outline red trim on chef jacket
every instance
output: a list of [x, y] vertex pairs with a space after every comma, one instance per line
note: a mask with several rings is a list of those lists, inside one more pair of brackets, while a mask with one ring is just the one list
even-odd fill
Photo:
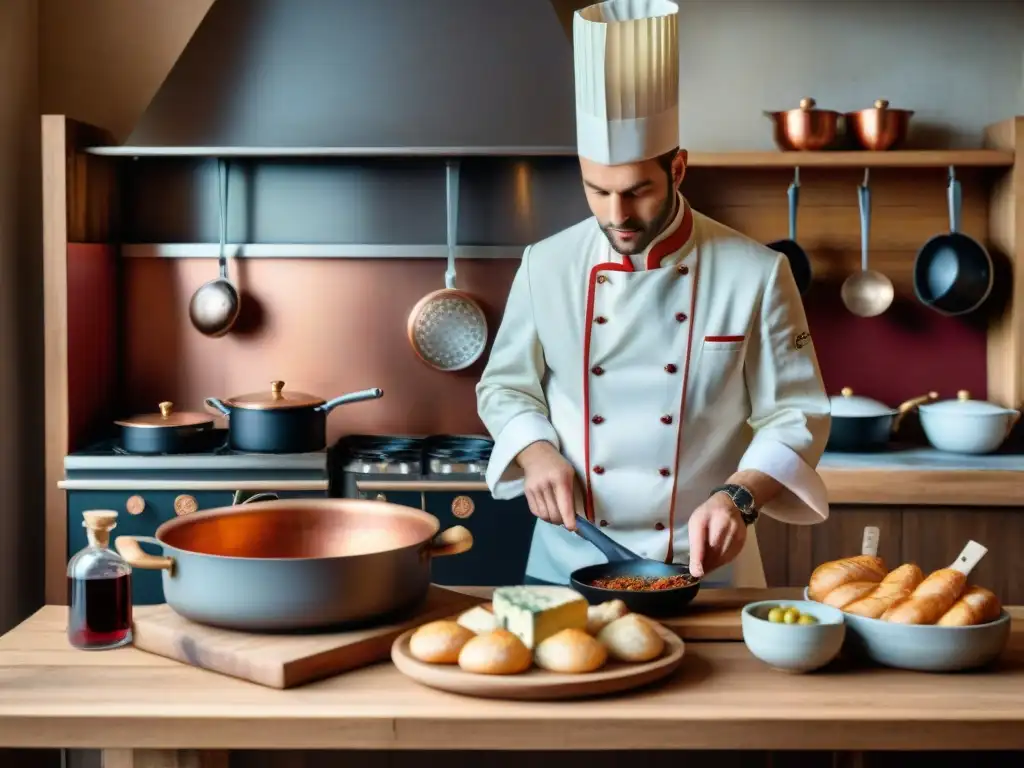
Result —
[[[584, 415], [584, 454], [586, 487], [585, 492], [585, 514], [590, 523], [595, 521], [591, 480], [590, 439], [591, 413], [589, 395], [591, 333], [594, 323], [594, 293], [601, 271], [634, 272], [629, 256], [624, 256], [622, 263], [604, 262], [596, 265], [591, 269], [588, 281], [584, 334], [583, 381]], [[685, 208], [682, 222], [673, 233], [652, 247], [646, 258], [646, 266], [648, 270], [660, 268], [663, 259], [682, 248], [689, 240], [693, 230], [692, 210], [684, 203]], [[677, 468], [682, 428], [682, 414], [684, 409], [689, 368], [689, 349], [692, 343], [693, 326], [692, 321], [688, 332], [687, 361], [684, 370], [682, 403], [677, 434], [676, 465]], [[672, 549], [672, 524], [674, 517], [676, 480], [674, 476], [672, 503], [670, 509], [670, 531], [667, 563], [671, 561]], [[696, 306], [696, 292], [699, 269], [694, 274], [690, 319]]]

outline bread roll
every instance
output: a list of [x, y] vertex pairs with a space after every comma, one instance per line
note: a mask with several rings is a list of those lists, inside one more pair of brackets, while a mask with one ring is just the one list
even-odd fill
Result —
[[984, 588], [977, 586], [970, 586], [957, 601], [936, 623], [940, 626], [971, 626], [991, 622], [1000, 616], [1002, 609], [1001, 603], [994, 593]]
[[878, 587], [877, 582], [869, 581], [856, 581], [843, 584], [827, 593], [820, 602], [838, 609], [842, 609], [846, 606], [868, 595]]
[[607, 601], [598, 605], [588, 607], [586, 631], [592, 635], [596, 635], [609, 623], [629, 613], [629, 609], [622, 600]]
[[967, 575], [958, 570], [947, 567], [933, 572], [919, 585], [908, 598], [892, 606], [880, 617], [884, 620], [904, 624], [934, 624], [947, 612], [960, 597], [966, 585]]
[[551, 671], [576, 674], [595, 671], [606, 663], [608, 655], [607, 649], [596, 639], [582, 630], [570, 628], [561, 631], [541, 642], [534, 650], [534, 662], [540, 667]]
[[808, 595], [811, 600], [822, 602], [826, 595], [842, 585], [852, 582], [870, 582], [879, 583], [886, 574], [887, 570], [881, 558], [867, 555], [856, 556], [828, 562], [820, 565], [812, 572], [808, 587]]
[[460, 652], [466, 643], [475, 636], [473, 632], [453, 621], [441, 620], [428, 623], [418, 628], [411, 637], [409, 643], [410, 654], [421, 661], [438, 664], [454, 664], [458, 662]]
[[870, 618], [878, 619], [892, 606], [908, 598], [916, 587], [924, 580], [924, 574], [916, 564], [907, 563], [890, 572], [875, 589], [864, 597], [856, 600], [842, 608], [845, 612]]
[[530, 668], [533, 660], [530, 651], [516, 635], [504, 629], [498, 629], [491, 632], [474, 636], [464, 645], [458, 657], [458, 664], [463, 670], [480, 674], [499, 675], [521, 674]]
[[498, 622], [489, 603], [471, 608], [459, 616], [457, 623], [473, 632], [475, 634], [483, 634], [499, 628]]
[[633, 662], [644, 662], [657, 658], [664, 651], [665, 641], [649, 620], [637, 614], [629, 613], [609, 623], [597, 635], [598, 641], [605, 646], [612, 657], [620, 661]]

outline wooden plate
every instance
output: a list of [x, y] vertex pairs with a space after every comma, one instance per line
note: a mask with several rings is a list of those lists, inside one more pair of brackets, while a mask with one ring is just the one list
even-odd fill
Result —
[[535, 667], [524, 673], [513, 675], [489, 675], [467, 672], [455, 665], [428, 664], [417, 660], [409, 651], [409, 640], [415, 630], [409, 630], [397, 638], [392, 646], [391, 657], [398, 670], [408, 677], [425, 686], [454, 693], [483, 698], [527, 700], [552, 700], [604, 695], [636, 688], [668, 676], [680, 666], [684, 655], [684, 642], [676, 634], [655, 622], [655, 627], [665, 640], [665, 648], [660, 658], [644, 663], [627, 663], [610, 661], [598, 671], [582, 674], [555, 673]]

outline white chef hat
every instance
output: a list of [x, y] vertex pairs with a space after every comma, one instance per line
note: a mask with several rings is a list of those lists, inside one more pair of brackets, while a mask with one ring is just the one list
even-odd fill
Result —
[[679, 82], [677, 4], [668, 0], [608, 0], [580, 9], [574, 14], [573, 33], [578, 154], [606, 166], [652, 159], [679, 146]]

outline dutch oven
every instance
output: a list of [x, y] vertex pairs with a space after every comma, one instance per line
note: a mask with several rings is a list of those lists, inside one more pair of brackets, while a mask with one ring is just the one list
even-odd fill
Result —
[[831, 396], [831, 427], [825, 450], [841, 452], [863, 452], [884, 450], [892, 436], [897, 431], [904, 416], [914, 408], [938, 397], [936, 392], [907, 400], [895, 409], [875, 399], [855, 395], [849, 387], [842, 389], [840, 396]]
[[204, 413], [174, 412], [174, 403], [166, 401], [159, 403], [159, 412], [135, 416], [114, 422], [121, 428], [121, 446], [126, 452], [140, 454], [175, 454], [201, 451], [214, 429], [214, 416]]
[[229, 445], [234, 450], [253, 453], [303, 453], [320, 451], [326, 447], [326, 422], [328, 414], [338, 406], [383, 397], [383, 391], [377, 387], [340, 396], [330, 400], [300, 392], [285, 392], [283, 381], [273, 381], [269, 391], [237, 396], [222, 401], [215, 398], [207, 398], [205, 403], [229, 417]]
[[[472, 548], [472, 534], [460, 525], [439, 533], [440, 521], [421, 510], [384, 502], [353, 499], [303, 499], [250, 502], [244, 505], [207, 510], [169, 520], [158, 527], [154, 537], [119, 536], [114, 547], [133, 568], [161, 570], [165, 600], [175, 612], [197, 623], [245, 631], [307, 630], [387, 621], [411, 611], [424, 600], [431, 582], [431, 562], [434, 557], [459, 554]], [[143, 551], [139, 542], [161, 546], [161, 556]]]
[[936, 449], [948, 452], [966, 454], [983, 454], [990, 453], [1000, 448], [1021, 416], [1020, 410], [1003, 407], [987, 401], [972, 400], [968, 391], [960, 390], [955, 399], [942, 401], [919, 406], [919, 415], [923, 431], [930, 444]]

